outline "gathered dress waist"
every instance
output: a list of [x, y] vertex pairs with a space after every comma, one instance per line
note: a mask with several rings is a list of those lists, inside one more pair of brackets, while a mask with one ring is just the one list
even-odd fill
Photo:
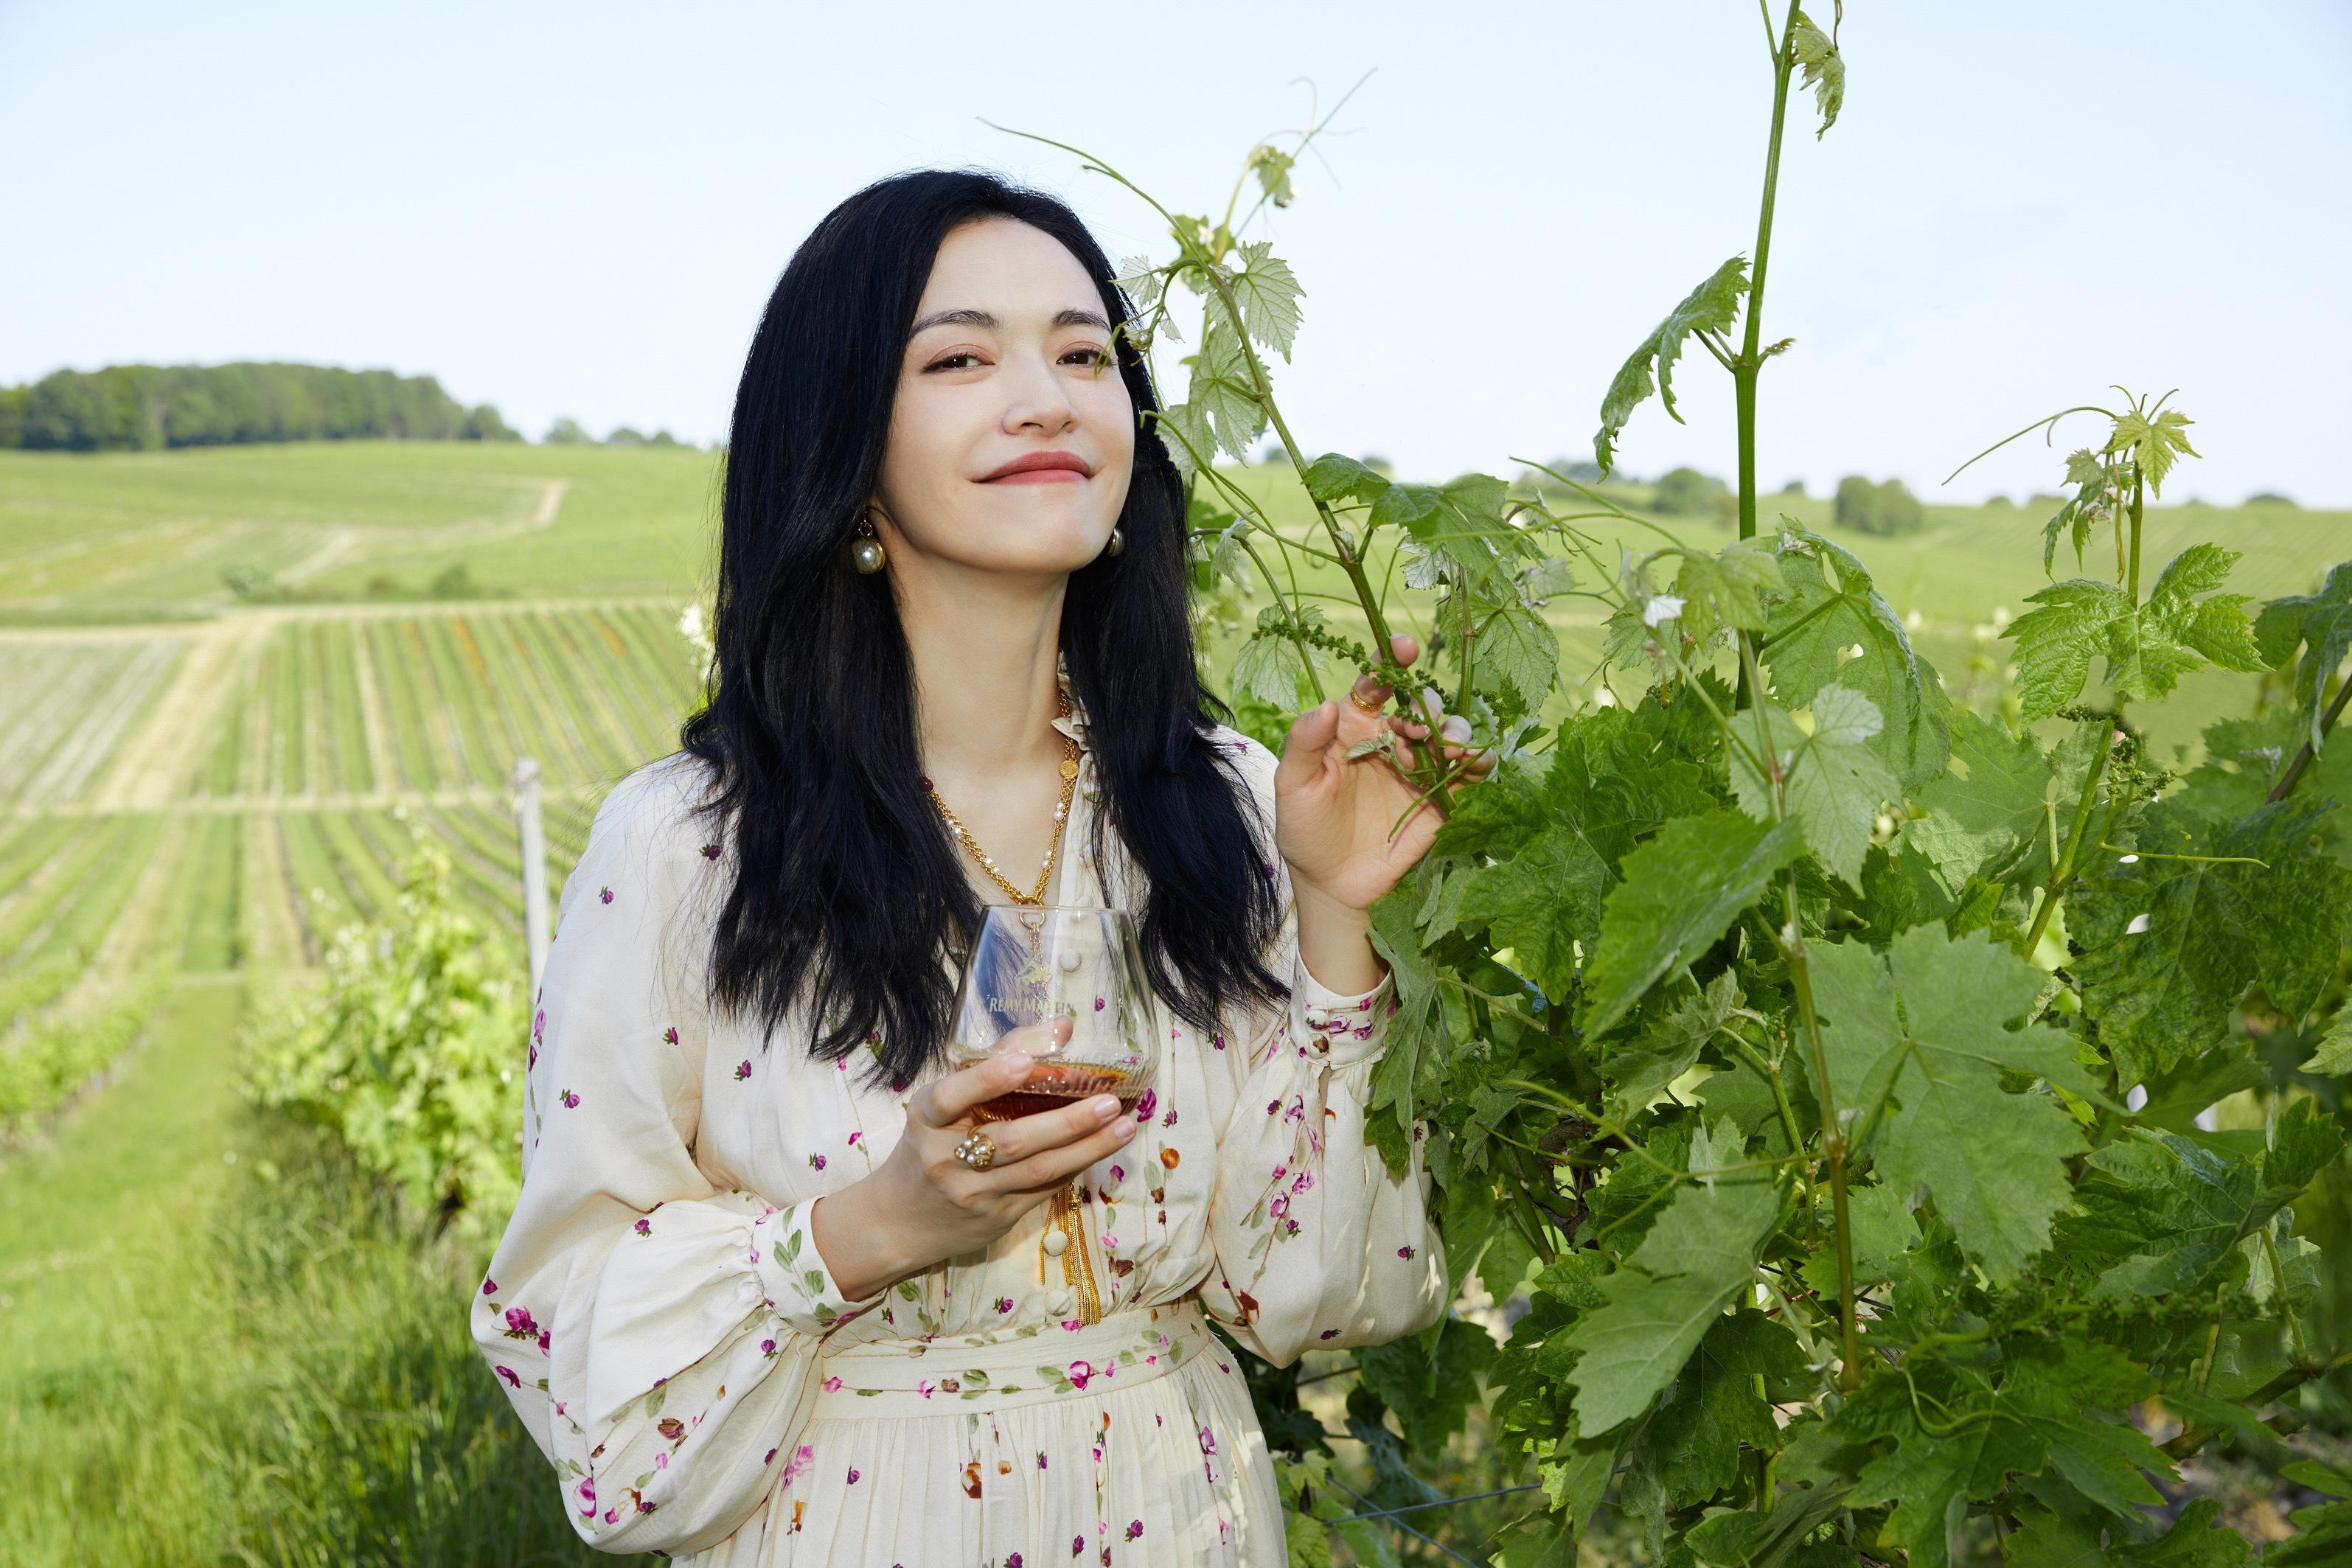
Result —
[[815, 1419], [919, 1416], [998, 1410], [1075, 1397], [1097, 1397], [1166, 1375], [1196, 1355], [1221, 1347], [1194, 1294], [1158, 1305], [1116, 1312], [1092, 1324], [1028, 1324], [992, 1336], [940, 1336], [927, 1340], [877, 1339], [843, 1343], [822, 1354]]

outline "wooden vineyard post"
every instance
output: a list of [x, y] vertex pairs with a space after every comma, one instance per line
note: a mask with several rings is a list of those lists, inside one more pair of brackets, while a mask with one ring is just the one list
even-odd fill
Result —
[[519, 757], [513, 768], [514, 806], [519, 823], [522, 888], [530, 1005], [536, 1008], [549, 943], [546, 873], [539, 766], [533, 758]]

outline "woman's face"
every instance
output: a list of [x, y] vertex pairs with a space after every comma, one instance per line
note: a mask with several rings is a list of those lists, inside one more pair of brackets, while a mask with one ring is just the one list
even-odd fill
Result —
[[1137, 423], [1132, 402], [1112, 356], [1110, 327], [1094, 280], [1059, 241], [1016, 219], [989, 218], [960, 225], [943, 239], [921, 298], [901, 369], [874, 509], [894, 566], [905, 551], [975, 570], [1042, 577], [1066, 574], [1099, 556], [1123, 506], [1129, 483]]

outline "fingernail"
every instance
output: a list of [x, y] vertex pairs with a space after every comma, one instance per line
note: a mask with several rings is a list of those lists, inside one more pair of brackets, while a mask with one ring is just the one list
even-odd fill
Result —
[[1120, 1103], [1116, 1097], [1108, 1095], [1095, 1097], [1090, 1103], [1090, 1107], [1098, 1118], [1106, 1119], [1118, 1113]]
[[1132, 1120], [1122, 1120], [1114, 1133], [1115, 1138], [1122, 1141], [1133, 1135], [1136, 1125]]

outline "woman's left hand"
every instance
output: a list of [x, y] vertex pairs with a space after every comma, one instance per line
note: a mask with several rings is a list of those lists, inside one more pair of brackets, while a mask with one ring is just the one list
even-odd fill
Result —
[[[1288, 864], [1295, 892], [1360, 912], [1396, 884], [1425, 854], [1444, 819], [1423, 794], [1398, 770], [1417, 766], [1430, 726], [1375, 710], [1391, 695], [1391, 688], [1369, 675], [1357, 679], [1351, 693], [1376, 706], [1371, 712], [1352, 700], [1333, 699], [1299, 716], [1289, 731], [1275, 777], [1276, 846]], [[1449, 792], [1486, 776], [1494, 766], [1491, 753], [1468, 751], [1469, 721], [1448, 714], [1440, 719], [1437, 750], [1449, 767], [1464, 764]], [[1395, 762], [1381, 751], [1350, 758], [1352, 748], [1386, 732], [1394, 736]], [[1416, 638], [1400, 634], [1390, 639], [1397, 664], [1409, 667], [1421, 651]], [[1391, 838], [1391, 830], [1410, 806], [1413, 814]]]

